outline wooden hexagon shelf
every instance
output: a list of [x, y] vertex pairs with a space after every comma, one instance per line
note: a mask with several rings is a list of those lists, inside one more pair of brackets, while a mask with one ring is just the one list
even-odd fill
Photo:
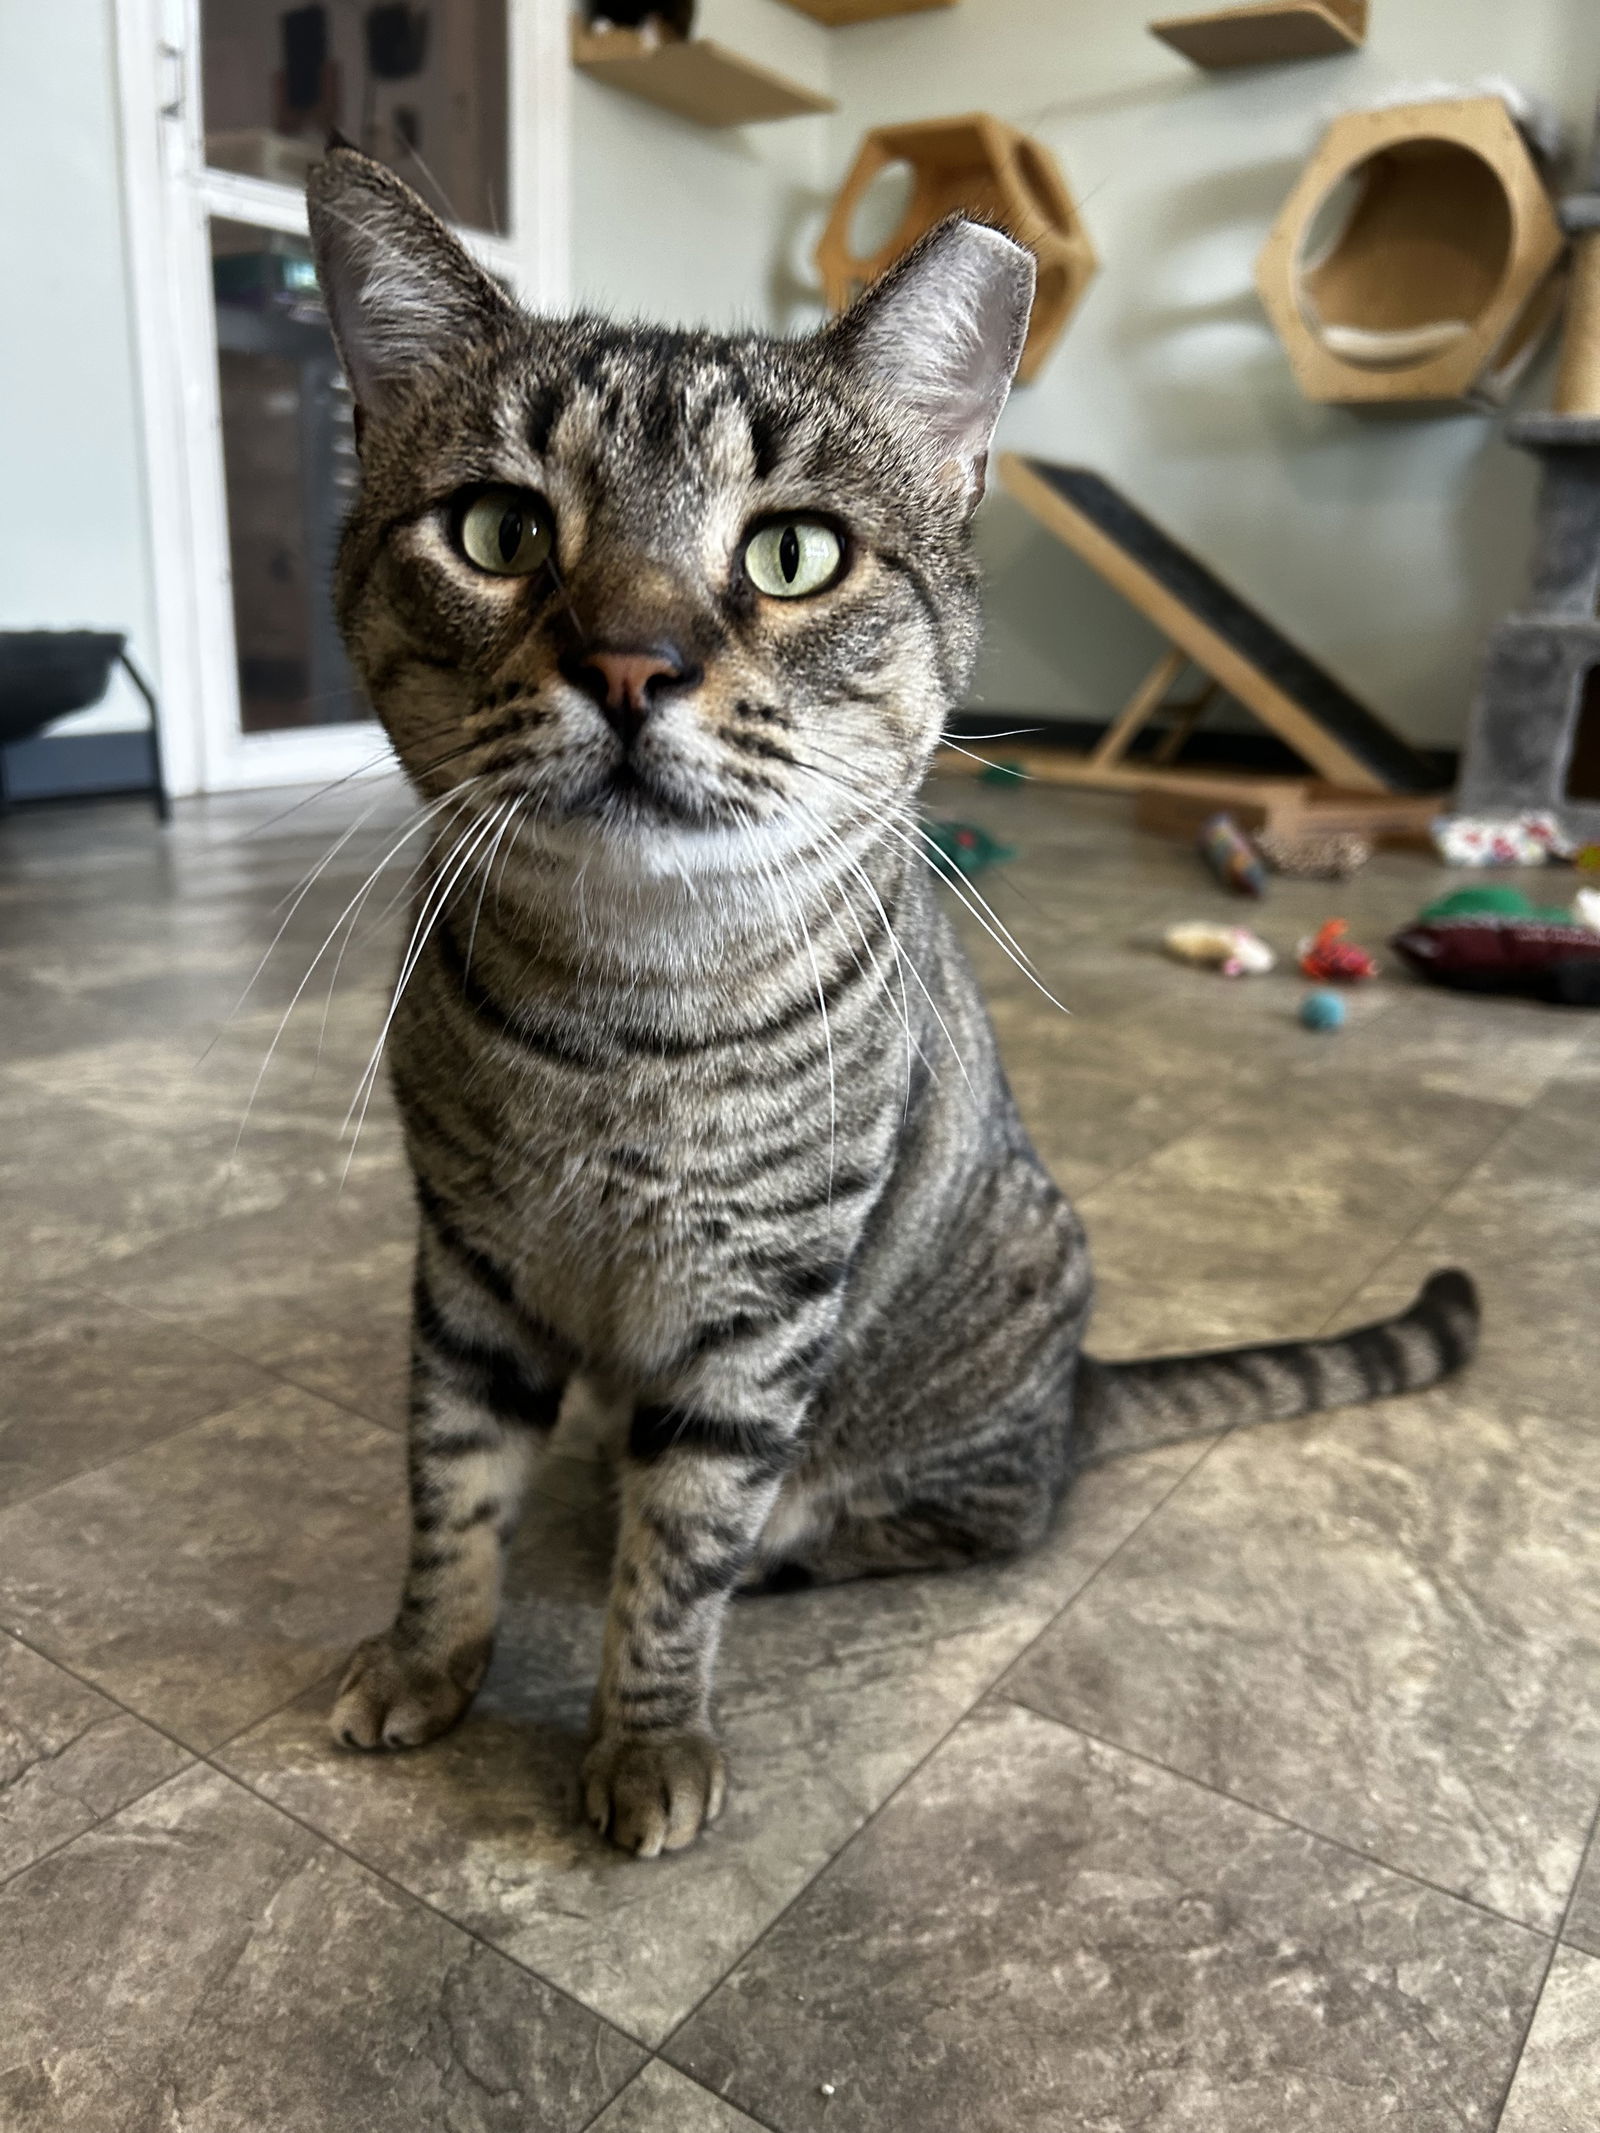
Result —
[[1412, 402], [1497, 404], [1507, 396], [1559, 312], [1564, 237], [1539, 167], [1500, 99], [1493, 96], [1417, 103], [1339, 116], [1329, 125], [1274, 224], [1255, 271], [1258, 290], [1303, 393], [1311, 400], [1347, 404]]
[[[816, 260], [830, 307], [841, 311], [932, 227], [957, 211], [998, 225], [1035, 253], [1039, 281], [1017, 378], [1030, 381], [1063, 330], [1099, 265], [1059, 167], [1041, 143], [988, 114], [975, 114], [877, 128], [865, 135], [816, 248]], [[895, 162], [911, 167], [911, 196], [891, 236], [864, 257], [852, 251], [851, 226], [857, 210], [876, 178]]]

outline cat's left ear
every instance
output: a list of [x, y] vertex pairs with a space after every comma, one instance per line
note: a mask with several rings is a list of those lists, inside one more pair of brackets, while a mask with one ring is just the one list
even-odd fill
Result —
[[1022, 351], [1032, 304], [1036, 268], [1032, 254], [994, 228], [953, 216], [922, 239], [831, 328], [848, 360], [876, 391], [903, 404], [945, 456], [973, 505], [982, 494], [988, 449]]
[[404, 381], [422, 368], [444, 361], [518, 317], [512, 301], [411, 189], [382, 165], [347, 143], [336, 142], [312, 171], [307, 188], [308, 215], [318, 273], [334, 334], [360, 413], [381, 416]]

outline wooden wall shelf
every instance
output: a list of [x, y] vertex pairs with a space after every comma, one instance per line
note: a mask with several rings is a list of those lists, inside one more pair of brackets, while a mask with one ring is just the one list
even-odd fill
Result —
[[594, 33], [575, 20], [572, 33], [572, 63], [592, 79], [665, 108], [679, 116], [708, 127], [728, 127], [831, 112], [837, 108], [833, 100], [804, 87], [708, 39], [650, 44], [636, 31], [620, 29]]
[[1211, 70], [1333, 56], [1361, 47], [1366, 37], [1368, 0], [1267, 0], [1267, 4], [1230, 7], [1205, 14], [1161, 19], [1149, 25], [1151, 33], [1198, 66]]
[[957, 4], [957, 0], [783, 0], [786, 4], [827, 27], [840, 27], [874, 21], [900, 15], [925, 12], [947, 8]]

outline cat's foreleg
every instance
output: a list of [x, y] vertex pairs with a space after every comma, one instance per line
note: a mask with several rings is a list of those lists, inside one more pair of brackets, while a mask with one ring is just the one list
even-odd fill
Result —
[[721, 1809], [726, 1774], [709, 1715], [714, 1661], [729, 1594], [752, 1559], [800, 1426], [803, 1398], [776, 1398], [755, 1372], [741, 1390], [720, 1374], [713, 1402], [703, 1381], [634, 1407], [623, 1468], [621, 1529], [584, 1779], [585, 1807], [592, 1824], [624, 1848], [646, 1857], [686, 1846]]
[[460, 1717], [482, 1680], [490, 1655], [499, 1608], [503, 1557], [517, 1521], [534, 1463], [554, 1426], [570, 1361], [556, 1342], [514, 1307], [508, 1286], [483, 1259], [451, 1248], [424, 1219], [414, 1302], [408, 1458], [411, 1516], [410, 1560], [399, 1608], [391, 1628], [359, 1646], [348, 1666], [330, 1718], [335, 1740], [360, 1749], [414, 1747], [440, 1734]]

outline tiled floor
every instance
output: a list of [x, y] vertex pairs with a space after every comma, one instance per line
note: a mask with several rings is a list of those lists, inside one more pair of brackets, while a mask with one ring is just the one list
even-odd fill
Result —
[[[403, 1543], [401, 1393], [410, 1215], [395, 1129], [381, 1089], [349, 1166], [339, 1127], [378, 1027], [400, 919], [392, 912], [315, 972], [239, 1127], [274, 1027], [317, 946], [405, 815], [392, 791], [312, 887], [248, 1002], [200, 1061], [283, 915], [279, 902], [359, 808], [346, 791], [269, 824], [279, 800], [190, 806], [164, 836], [132, 805], [16, 815], [0, 838], [0, 2127], [97, 2133], [511, 2133], [1030, 2133], [1593, 2133], [1600, 2124], [1600, 1195], [1600, 1019], [1435, 994], [1392, 977], [1359, 995], [1339, 1037], [1301, 1032], [1293, 977], [1230, 984], [1167, 964], [1150, 947], [1163, 922], [1226, 908], [1187, 851], [1132, 836], [1119, 803], [961, 784], [935, 795], [1020, 848], [988, 893], [1073, 1014], [1063, 1017], [973, 932], [1019, 1092], [1050, 1162], [1083, 1202], [1101, 1268], [1104, 1352], [1308, 1331], [1393, 1305], [1440, 1260], [1471, 1265], [1489, 1298], [1487, 1344], [1471, 1376], [1430, 1396], [1148, 1455], [1086, 1479], [1036, 1557], [999, 1570], [750, 1602], [735, 1609], [720, 1678], [737, 1791], [716, 1831], [690, 1855], [643, 1865], [610, 1852], [574, 1821], [573, 1784], [606, 1584], [605, 1478], [575, 1444], [553, 1464], [520, 1543], [497, 1660], [470, 1720], [428, 1752], [381, 1762], [335, 1752], [323, 1727], [332, 1669], [390, 1607]], [[1280, 948], [1336, 909], [1375, 943], [1441, 879], [1421, 857], [1388, 856], [1343, 890], [1280, 883], [1258, 917]]]

